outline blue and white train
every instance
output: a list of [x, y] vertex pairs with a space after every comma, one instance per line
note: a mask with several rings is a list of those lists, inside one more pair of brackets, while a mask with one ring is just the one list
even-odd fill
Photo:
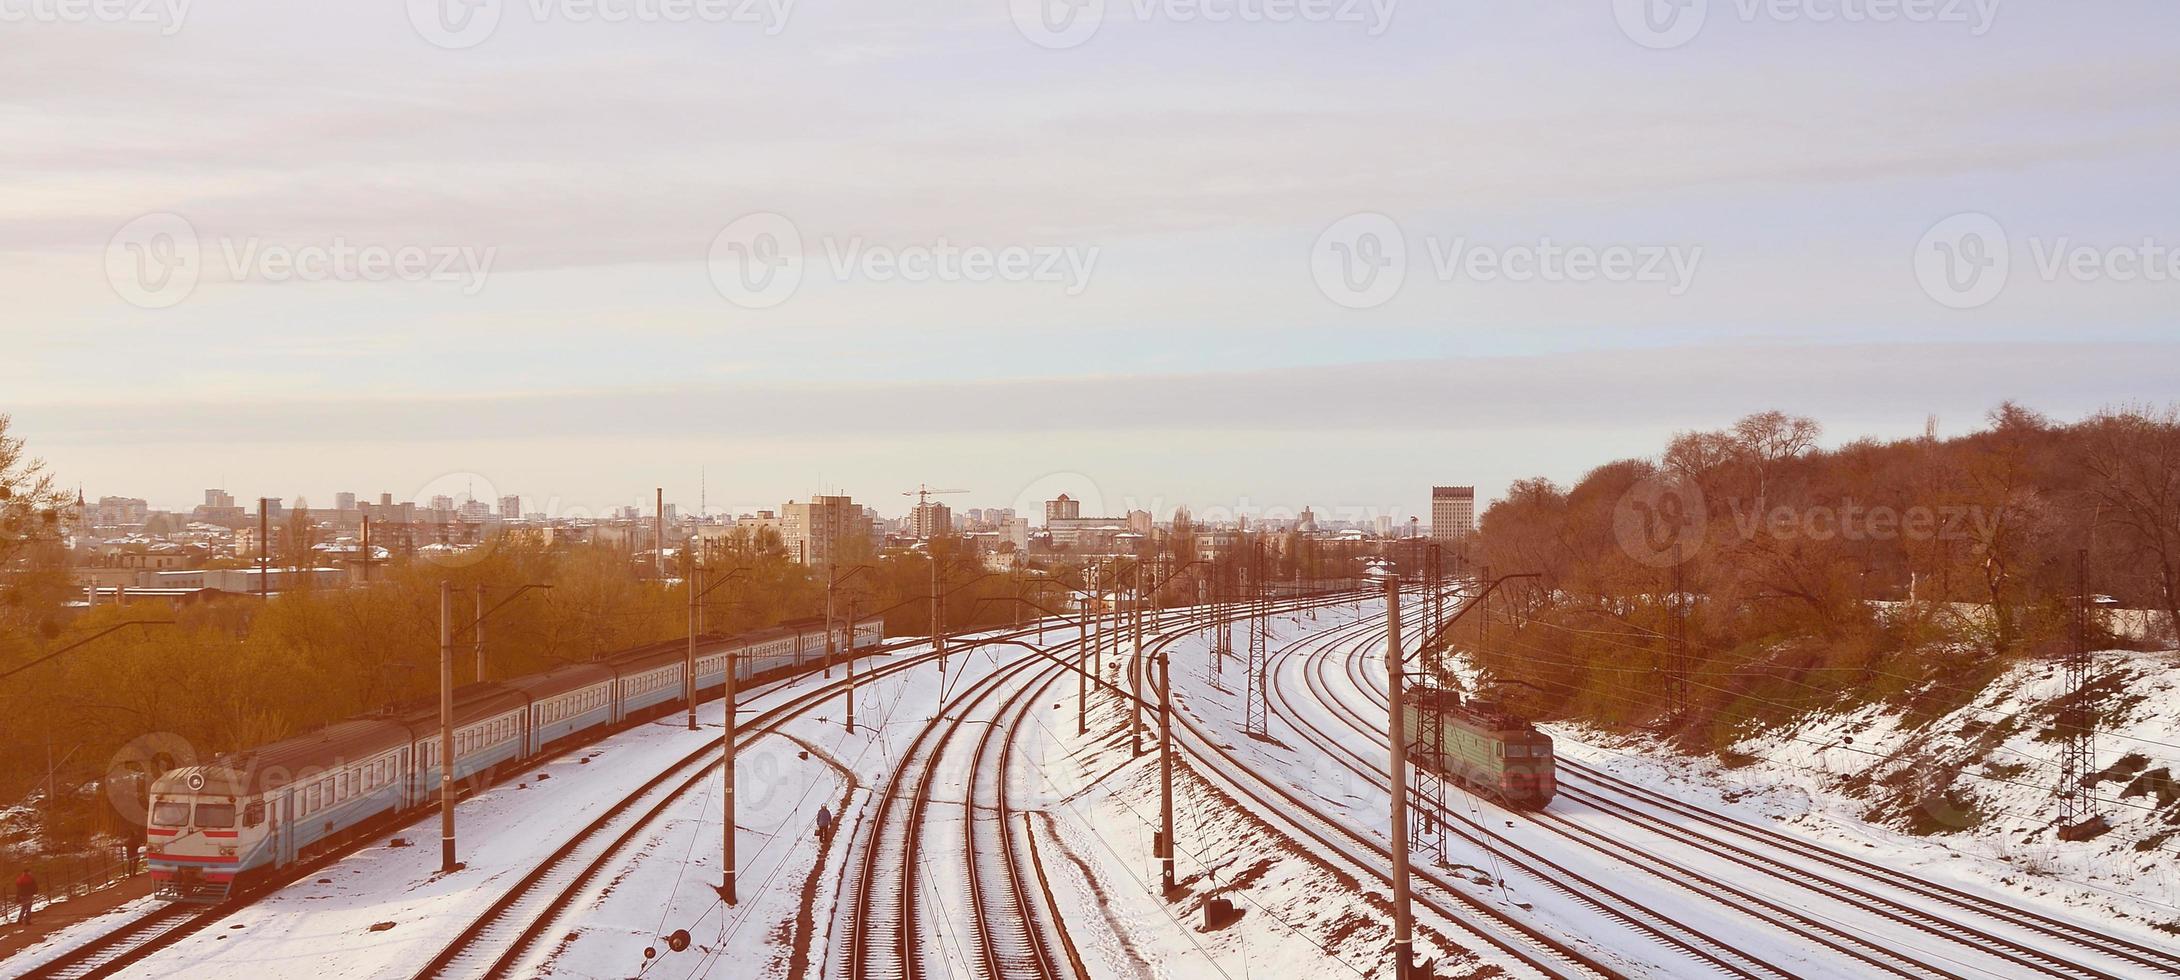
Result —
[[[147, 817], [148, 867], [160, 897], [175, 901], [215, 903], [259, 878], [375, 829], [395, 816], [433, 803], [439, 783], [440, 713], [434, 704], [334, 724], [310, 733], [166, 773], [153, 783]], [[454, 780], [489, 782], [499, 771], [624, 725], [682, 708], [687, 641], [668, 641], [591, 662], [503, 681], [465, 685], [454, 692]], [[730, 638], [700, 641], [696, 665], [698, 697], [722, 689], [729, 652], [735, 659], [738, 685], [759, 682], [819, 668], [826, 654], [825, 626], [815, 619]], [[836, 627], [835, 652], [865, 652], [884, 643], [882, 619], [870, 617]]]

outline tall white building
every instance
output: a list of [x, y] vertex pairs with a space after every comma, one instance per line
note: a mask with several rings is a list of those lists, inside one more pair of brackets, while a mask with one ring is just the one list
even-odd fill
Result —
[[1436, 541], [1451, 542], [1463, 540], [1475, 530], [1474, 486], [1434, 486], [1432, 490], [1431, 537]]

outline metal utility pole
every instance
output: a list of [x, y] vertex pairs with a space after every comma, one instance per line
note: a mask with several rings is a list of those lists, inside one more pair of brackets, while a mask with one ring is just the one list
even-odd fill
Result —
[[260, 550], [259, 565], [259, 589], [261, 602], [269, 598], [269, 498], [261, 497], [259, 501], [260, 524], [259, 539]]
[[724, 761], [723, 770], [723, 882], [720, 893], [729, 906], [738, 905], [736, 819], [737, 750], [736, 741], [738, 718], [738, 689], [734, 646], [730, 643], [725, 652], [723, 702], [724, 721], [722, 739]]
[[935, 541], [929, 544], [929, 557], [932, 564], [931, 593], [931, 622], [933, 650], [937, 656], [941, 673], [946, 671], [946, 654], [943, 621], [943, 593], [941, 589], [941, 569]]
[[1172, 749], [1170, 671], [1170, 642], [1159, 652], [1159, 707], [1160, 749], [1159, 774], [1161, 789], [1161, 836], [1158, 856], [1161, 860], [1164, 893], [1170, 897], [1177, 888], [1175, 873], [1175, 837], [1172, 777]]
[[[1132, 609], [1133, 636], [1130, 663], [1141, 664], [1143, 649], [1143, 566], [1139, 559], [1134, 568], [1134, 583]], [[1131, 746], [1133, 757], [1142, 755], [1143, 713], [1141, 704], [1131, 706]]]
[[1080, 612], [1078, 619], [1078, 657], [1081, 662], [1077, 672], [1078, 678], [1078, 736], [1087, 735], [1087, 682], [1088, 672], [1093, 666], [1089, 661], [1089, 650], [1088, 621], [1091, 611], [1091, 601], [1086, 597], [1079, 600]]
[[828, 556], [825, 573], [827, 581], [825, 612], [825, 624], [826, 642], [823, 678], [830, 679], [836, 650], [835, 637], [836, 622], [835, 615], [835, 593], [837, 584], [832, 559]]
[[476, 589], [476, 596], [475, 653], [476, 661], [475, 680], [481, 683], [486, 679], [486, 643], [484, 629], [484, 621], [486, 614], [486, 586], [479, 584]]
[[665, 521], [663, 511], [663, 487], [656, 488], [655, 517], [654, 566], [655, 578], [664, 579], [664, 569]]
[[689, 564], [689, 578], [685, 585], [689, 594], [687, 639], [684, 670], [684, 693], [687, 704], [687, 728], [691, 731], [699, 730], [696, 716], [697, 688], [696, 651], [700, 627], [699, 622], [701, 571], [692, 560]]
[[2106, 823], [2095, 810], [2093, 794], [2085, 783], [2096, 771], [2094, 740], [2096, 720], [2087, 689], [2092, 663], [2089, 632], [2089, 598], [2086, 586], [2086, 548], [2077, 552], [2076, 594], [2072, 605], [2072, 644], [2065, 661], [2065, 706], [2060, 713], [2062, 733], [2064, 737], [2058, 793], [2060, 803], [2059, 838], [2068, 841], [2089, 839], [2106, 829]]
[[1398, 578], [1388, 576], [1385, 582], [1388, 627], [1386, 659], [1390, 754], [1389, 769], [1391, 852], [1394, 899], [1394, 927], [1393, 950], [1396, 968], [1396, 980], [1409, 980], [1413, 970], [1413, 920], [1412, 916], [1407, 803], [1407, 745], [1403, 715], [1405, 704]]
[[[856, 695], [855, 672], [855, 658], [851, 656], [846, 663], [846, 687], [845, 691], [846, 709], [845, 729], [852, 734], [855, 730], [854, 712]], [[856, 621], [857, 604], [851, 600], [849, 619], [852, 625]]]
[[453, 707], [452, 630], [452, 583], [443, 580], [440, 589], [441, 637], [440, 648], [440, 730], [439, 759], [442, 848], [442, 873], [452, 873], [460, 868], [456, 860], [456, 836], [454, 786], [452, 775], [453, 751], [452, 711]]
[[1249, 580], [1246, 593], [1250, 618], [1245, 666], [1245, 733], [1260, 738], [1269, 737], [1268, 676], [1268, 635], [1271, 627], [1272, 607], [1265, 579], [1265, 544], [1260, 538], [1250, 546]]
[[1671, 607], [1671, 622], [1669, 635], [1667, 714], [1676, 719], [1685, 718], [1689, 710], [1689, 666], [1686, 648], [1686, 632], [1687, 606], [1683, 565], [1676, 563], [1673, 567]]
[[372, 551], [371, 536], [371, 520], [366, 516], [361, 522], [361, 549], [363, 561], [362, 580], [365, 585], [369, 584], [371, 580]]

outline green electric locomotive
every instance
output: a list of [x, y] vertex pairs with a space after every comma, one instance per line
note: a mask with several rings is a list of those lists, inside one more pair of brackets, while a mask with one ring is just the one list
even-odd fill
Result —
[[1553, 741], [1526, 720], [1506, 713], [1490, 702], [1463, 701], [1457, 691], [1426, 689], [1413, 692], [1403, 719], [1412, 763], [1441, 771], [1450, 780], [1521, 809], [1542, 809], [1551, 801], [1556, 789]]

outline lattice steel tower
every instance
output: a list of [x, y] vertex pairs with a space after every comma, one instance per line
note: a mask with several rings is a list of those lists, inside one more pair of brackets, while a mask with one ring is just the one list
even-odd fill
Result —
[[1249, 544], [1247, 593], [1250, 619], [1248, 628], [1245, 701], [1245, 733], [1264, 738], [1269, 734], [1268, 723], [1269, 719], [1266, 669], [1273, 605], [1267, 572], [1264, 541], [1259, 538]]
[[2092, 790], [2088, 782], [2096, 771], [2094, 736], [2097, 717], [2087, 688], [2092, 665], [2089, 630], [2089, 598], [2086, 588], [2086, 550], [2077, 555], [2077, 580], [2072, 610], [2072, 646], [2064, 662], [2066, 688], [2058, 720], [2063, 742], [2058, 792], [2060, 804], [2059, 834], [2062, 839], [2073, 840], [2091, 838], [2105, 828], [2100, 816], [2095, 810]]

